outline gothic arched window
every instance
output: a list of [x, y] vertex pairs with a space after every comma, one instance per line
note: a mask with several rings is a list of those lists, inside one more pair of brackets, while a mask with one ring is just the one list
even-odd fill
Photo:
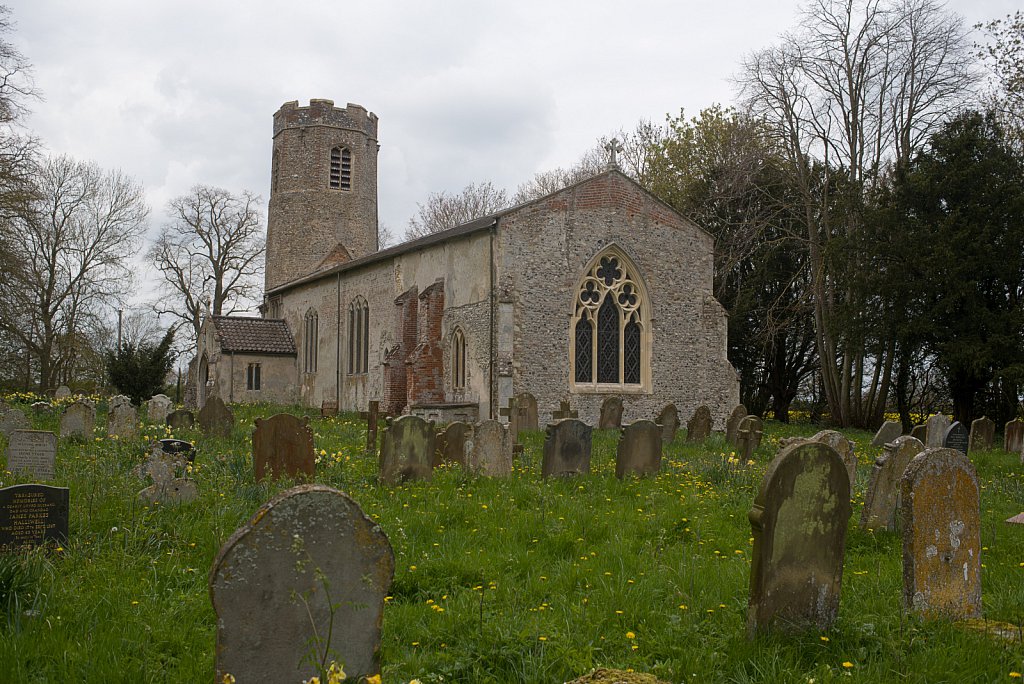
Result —
[[461, 328], [456, 327], [451, 338], [451, 370], [452, 388], [456, 390], [463, 390], [466, 386], [466, 344], [465, 337]]
[[625, 255], [614, 249], [608, 249], [593, 261], [578, 286], [570, 329], [572, 357], [572, 383], [575, 389], [603, 390], [613, 388], [644, 390], [649, 388], [650, 344], [649, 302], [638, 272]]
[[339, 146], [331, 148], [330, 160], [329, 189], [347, 190], [351, 190], [351, 181], [352, 161], [350, 149]]
[[311, 309], [305, 314], [304, 327], [304, 371], [307, 373], [314, 373], [317, 371], [318, 359], [318, 315], [315, 310]]
[[369, 328], [368, 305], [363, 296], [357, 296], [349, 306], [349, 347], [348, 370], [350, 375], [364, 374], [368, 372]]

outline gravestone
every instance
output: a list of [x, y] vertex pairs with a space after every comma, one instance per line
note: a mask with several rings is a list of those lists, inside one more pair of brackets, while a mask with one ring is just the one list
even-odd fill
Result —
[[958, 420], [948, 427], [943, 437], [942, 443], [942, 447], [955, 449], [966, 455], [969, 447], [969, 434], [966, 428]]
[[898, 509], [900, 497], [900, 481], [907, 466], [925, 447], [921, 441], [911, 436], [901, 436], [884, 446], [882, 455], [877, 458], [870, 476], [860, 523], [861, 529], [883, 529], [893, 531], [896, 527], [896, 513]]
[[194, 463], [196, 451], [193, 444], [184, 440], [169, 438], [159, 439], [159, 443], [163, 452], [168, 454], [177, 455], [189, 463]]
[[748, 415], [743, 418], [740, 423], [737, 431], [736, 444], [738, 452], [738, 456], [744, 463], [752, 459], [754, 452], [760, 444], [763, 434], [763, 424], [760, 418], [752, 415]]
[[733, 409], [726, 422], [726, 440], [728, 444], [734, 447], [738, 445], [737, 441], [740, 423], [747, 415], [747, 409], [741, 404]]
[[560, 403], [559, 409], [552, 414], [554, 421], [569, 419], [578, 419], [578, 411], [571, 409], [568, 401], [562, 400]]
[[379, 460], [381, 480], [386, 484], [393, 485], [412, 480], [430, 480], [432, 476], [432, 466], [436, 445], [436, 440], [433, 423], [413, 415], [404, 415], [388, 422], [388, 426], [384, 432]]
[[69, 398], [72, 394], [70, 388], [65, 385], [60, 385], [56, 390], [54, 394], [54, 398], [58, 400], [63, 399]]
[[662, 456], [662, 428], [652, 421], [646, 420], [639, 420], [620, 429], [620, 435], [617, 447], [616, 468], [616, 478], [623, 479], [628, 475], [644, 476], [656, 474], [660, 471]]
[[160, 442], [153, 445], [149, 458], [140, 470], [142, 475], [147, 475], [152, 479], [153, 484], [141, 490], [137, 495], [139, 499], [147, 503], [174, 504], [190, 502], [198, 498], [198, 491], [194, 481], [185, 477], [189, 462], [183, 452], [168, 452]]
[[992, 449], [994, 443], [995, 427], [995, 422], [984, 416], [973, 421], [971, 425], [969, 444], [969, 451], [979, 451]]
[[53, 432], [29, 430], [14, 430], [8, 438], [7, 463], [7, 470], [16, 475], [25, 475], [34, 479], [50, 480], [54, 478], [55, 461], [57, 446], [57, 437]]
[[92, 440], [94, 432], [96, 412], [94, 405], [81, 399], [71, 403], [65, 407], [60, 420], [60, 437], [66, 439], [79, 439]]
[[49, 414], [52, 410], [52, 406], [50, 403], [43, 401], [38, 401], [31, 404], [31, 409], [32, 407], [34, 413], [38, 415], [42, 415]]
[[0, 489], [0, 553], [22, 551], [41, 545], [50, 540], [59, 542], [67, 539], [69, 523], [69, 489], [38, 484], [21, 484]]
[[360, 412], [360, 416], [367, 421], [366, 451], [370, 453], [376, 453], [379, 416], [379, 400], [373, 400], [368, 402], [368, 412]]
[[161, 425], [166, 424], [166, 419], [173, 407], [173, 403], [170, 398], [162, 394], [158, 394], [151, 397], [147, 403], [147, 415], [149, 422]]
[[492, 477], [504, 477], [511, 474], [513, 465], [513, 446], [510, 432], [501, 422], [494, 420], [485, 420], [475, 425], [470, 432], [466, 450], [466, 466], [469, 471], [480, 475]]
[[232, 412], [226, 405], [221, 397], [215, 394], [207, 398], [206, 402], [198, 414], [198, 420], [200, 428], [205, 435], [225, 438], [230, 436], [234, 423], [234, 417]]
[[711, 435], [712, 422], [712, 418], [710, 410], [707, 406], [701, 405], [695, 411], [693, 415], [687, 424], [687, 431], [686, 442], [701, 442], [707, 439]]
[[338, 400], [323, 400], [321, 406], [321, 417], [334, 417], [338, 415]]
[[308, 425], [308, 417], [299, 418], [289, 414], [278, 414], [268, 418], [256, 418], [252, 437], [253, 455], [256, 482], [261, 481], [265, 477], [276, 479], [286, 476], [295, 478], [302, 477], [312, 478], [315, 474], [315, 458], [312, 429]]
[[1004, 521], [1009, 524], [1015, 524], [1024, 525], [1024, 511]]
[[516, 397], [509, 397], [507, 407], [498, 409], [499, 416], [506, 418], [509, 431], [513, 440], [518, 441], [519, 417], [518, 401]]
[[954, 449], [926, 449], [908, 465], [901, 481], [901, 512], [903, 543], [903, 600], [905, 608], [927, 617], [942, 617], [956, 620], [979, 617], [981, 613], [980, 504], [978, 481], [972, 464], [965, 454]]
[[320, 485], [303, 485], [282, 492], [260, 508], [221, 548], [210, 572], [209, 592], [218, 623], [215, 654], [216, 682], [221, 682], [229, 674], [237, 682], [299, 682], [318, 673], [309, 655], [315, 634], [327, 642], [317, 647], [342, 665], [351, 682], [380, 673], [380, 640], [384, 601], [394, 576], [394, 554], [382, 529], [366, 516], [355, 501], [339, 491]]
[[516, 395], [517, 421], [517, 430], [539, 430], [539, 416], [536, 397], [528, 392], [522, 392]]
[[111, 409], [108, 415], [107, 431], [109, 435], [114, 436], [120, 439], [133, 439], [138, 436], [138, 414], [135, 406], [130, 403], [127, 404], [119, 403]]
[[1004, 450], [1010, 453], [1020, 453], [1024, 452], [1024, 420], [1016, 419], [1006, 423], [1004, 427]]
[[131, 398], [125, 395], [114, 395], [108, 402], [108, 409], [111, 411], [120, 406], [132, 406], [133, 404]]
[[946, 432], [950, 426], [950, 420], [945, 414], [935, 414], [926, 421], [927, 430], [924, 442], [927, 448], [942, 447]]
[[588, 474], [590, 469], [592, 442], [592, 428], [577, 419], [571, 418], [561, 420], [547, 426], [543, 451], [542, 477], [569, 476]]
[[872, 446], [882, 446], [893, 441], [898, 437], [902, 435], [902, 427], [901, 423], [894, 421], [885, 421], [877, 432], [871, 443]]
[[0, 416], [0, 432], [9, 438], [13, 431], [18, 430], [27, 430], [31, 429], [31, 423], [27, 416], [21, 410], [12, 407], [6, 412]]
[[663, 444], [669, 444], [674, 440], [680, 424], [677, 407], [673, 403], [669, 403], [661, 411], [655, 420], [655, 422], [662, 427], [662, 438]]
[[911, 436], [917, 439], [923, 443], [925, 442], [927, 435], [927, 424], [923, 424], [912, 427]]
[[802, 442], [783, 449], [769, 465], [749, 516], [754, 534], [747, 630], [752, 639], [758, 632], [774, 630], [794, 632], [809, 628], [828, 630], [835, 619], [839, 605], [847, 525], [851, 510], [849, 480], [844, 463], [834, 449], [822, 443]]
[[857, 460], [855, 452], [855, 444], [841, 433], [834, 430], [824, 430], [815, 434], [810, 440], [813, 441], [826, 444], [835, 449], [845, 464], [850, 481], [851, 492], [856, 481], [856, 476]]
[[172, 412], [166, 417], [166, 425], [172, 428], [172, 430], [183, 429], [193, 429], [195, 422], [195, 417], [191, 410], [180, 409]]
[[599, 429], [619, 429], [621, 426], [621, 422], [623, 411], [623, 403], [621, 398], [617, 396], [610, 396], [603, 400], [600, 411], [599, 425]]
[[442, 463], [457, 464], [461, 466], [466, 466], [466, 444], [472, 430], [471, 426], [463, 422], [456, 421], [447, 425], [445, 429], [437, 435], [435, 456], [432, 466], [437, 467]]

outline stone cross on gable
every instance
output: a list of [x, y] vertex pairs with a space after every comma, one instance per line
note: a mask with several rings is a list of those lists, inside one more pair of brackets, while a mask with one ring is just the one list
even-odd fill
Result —
[[565, 400], [561, 400], [559, 410], [552, 413], [554, 420], [560, 420], [570, 418], [578, 418], [578, 411], [570, 410], [569, 402]]
[[623, 151], [623, 148], [617, 138], [613, 138], [603, 147], [609, 154], [607, 165], [607, 169], [618, 169], [619, 167], [617, 159], [617, 154]]

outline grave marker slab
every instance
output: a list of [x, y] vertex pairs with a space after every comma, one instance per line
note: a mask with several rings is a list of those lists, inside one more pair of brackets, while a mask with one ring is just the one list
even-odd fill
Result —
[[338, 415], [339, 408], [337, 400], [323, 400], [321, 406], [321, 417], [334, 417]]
[[48, 541], [61, 541], [67, 539], [69, 523], [69, 489], [38, 484], [21, 484], [0, 489], [0, 552], [22, 551], [41, 545]]
[[674, 440], [680, 424], [677, 408], [674, 403], [668, 403], [661, 411], [655, 420], [656, 423], [662, 427], [662, 438], [663, 444], [669, 444]]
[[749, 515], [754, 539], [747, 630], [751, 639], [759, 632], [773, 630], [795, 632], [810, 628], [827, 631], [835, 619], [839, 605], [847, 525], [851, 510], [849, 480], [844, 463], [834, 449], [823, 443], [802, 442], [783, 449], [770, 464]]
[[908, 466], [901, 481], [901, 509], [903, 544], [904, 607], [930, 618], [941, 617], [957, 620], [979, 617], [981, 613], [980, 514], [979, 484], [973, 466], [965, 454], [952, 448], [927, 449], [914, 458]]
[[1010, 453], [1020, 453], [1024, 452], [1024, 420], [1016, 419], [1006, 423], [1004, 427], [1004, 450]]
[[94, 433], [96, 412], [95, 408], [91, 403], [81, 400], [77, 400], [66, 406], [61, 416], [60, 423], [60, 437], [66, 439], [77, 439], [92, 440]]
[[927, 435], [927, 424], [923, 424], [912, 427], [911, 436], [917, 439], [923, 443], [925, 442]]
[[364, 412], [360, 412], [360, 417], [367, 421], [366, 451], [370, 453], [376, 453], [379, 415], [379, 400], [373, 400], [368, 402], [368, 411]]
[[193, 429], [195, 422], [195, 417], [191, 410], [180, 409], [172, 412], [166, 417], [166, 425], [172, 428], [172, 430], [185, 429]]
[[16, 430], [27, 430], [31, 429], [31, 423], [28, 417], [21, 410], [12, 407], [0, 417], [0, 432], [9, 438], [12, 433]]
[[701, 442], [710, 437], [712, 425], [712, 418], [710, 410], [707, 406], [701, 405], [695, 411], [693, 415], [687, 424], [687, 431], [686, 442]]
[[511, 474], [513, 465], [513, 448], [510, 432], [503, 424], [495, 420], [485, 420], [475, 425], [471, 430], [467, 444], [467, 469], [476, 474], [491, 477], [504, 477]]
[[740, 404], [735, 407], [729, 416], [726, 422], [726, 440], [729, 445], [735, 446], [739, 445], [737, 441], [740, 423], [747, 415], [747, 410], [744, 405]]
[[945, 414], [935, 414], [926, 421], [927, 431], [925, 440], [923, 440], [927, 448], [942, 447], [946, 432], [950, 426], [950, 420]]
[[114, 436], [120, 439], [135, 439], [138, 435], [138, 414], [135, 406], [129, 403], [127, 404], [120, 403], [112, 408], [108, 415], [108, 420], [107, 431], [109, 435]]
[[643, 476], [656, 474], [660, 471], [662, 456], [662, 428], [652, 421], [640, 420], [621, 428], [617, 447], [616, 470], [616, 478], [623, 479], [629, 475]]
[[592, 442], [592, 428], [577, 419], [569, 418], [547, 425], [543, 452], [542, 477], [572, 476], [589, 473], [590, 469]]
[[116, 395], [110, 398], [108, 402], [108, 407], [110, 411], [120, 406], [133, 406], [131, 398], [122, 394], [120, 395]]
[[969, 447], [969, 432], [958, 420], [948, 427], [943, 437], [942, 444], [943, 448], [950, 448], [955, 449], [966, 455]]
[[578, 411], [571, 409], [568, 401], [562, 399], [559, 409], [552, 414], [555, 421], [570, 419], [578, 419]]
[[851, 491], [856, 483], [856, 475], [857, 461], [854, 443], [839, 432], [834, 430], [824, 430], [815, 434], [810, 440], [813, 441], [826, 444], [835, 449], [846, 466], [851, 485]]
[[1019, 524], [1024, 525], [1024, 512], [1016, 515], [1004, 521], [1009, 524]]
[[598, 428], [600, 429], [620, 429], [623, 411], [623, 403], [621, 398], [617, 396], [606, 397], [602, 402]]
[[280, 493], [264, 506], [223, 545], [213, 565], [209, 582], [210, 597], [217, 617], [216, 682], [229, 673], [239, 682], [299, 682], [317, 674], [314, 664], [309, 662], [310, 645], [315, 633], [329, 642], [319, 646], [342, 664], [351, 682], [380, 673], [380, 639], [384, 600], [394, 576], [394, 555], [386, 536], [349, 496], [323, 485], [304, 485]]
[[[167, 446], [160, 442], [154, 443], [148, 461], [142, 465], [140, 474], [149, 476], [154, 484], [141, 490], [137, 495], [139, 499], [147, 503], [178, 504], [193, 501], [199, 496], [195, 481], [184, 476], [190, 462], [188, 452], [177, 450], [168, 451]], [[178, 440], [164, 440], [188, 445]]]
[[871, 443], [872, 446], [882, 446], [893, 441], [898, 437], [902, 435], [902, 427], [901, 423], [894, 421], [885, 421], [877, 432]]
[[256, 418], [252, 437], [253, 455], [256, 482], [261, 481], [265, 476], [275, 480], [285, 476], [296, 478], [304, 476], [311, 479], [315, 474], [315, 458], [312, 429], [308, 425], [308, 417], [299, 418], [289, 414], [278, 414], [268, 418]]
[[390, 422], [384, 433], [379, 457], [380, 477], [385, 484], [393, 485], [412, 480], [430, 480], [432, 476], [432, 465], [437, 443], [433, 423], [413, 415], [403, 415]]
[[72, 395], [70, 388], [65, 385], [60, 385], [56, 390], [54, 394], [54, 399], [66, 399]]
[[46, 480], [53, 479], [54, 475], [56, 451], [57, 447], [57, 437], [53, 432], [29, 430], [15, 430], [10, 434], [7, 455], [7, 470], [17, 475], [26, 475], [32, 478]]
[[225, 438], [230, 436], [234, 423], [234, 416], [221, 397], [215, 394], [208, 398], [198, 415], [198, 420], [201, 430], [205, 435]]
[[171, 399], [165, 395], [158, 394], [151, 397], [147, 403], [147, 417], [150, 422], [160, 425], [166, 424], [166, 419], [173, 408], [173, 403]]
[[995, 427], [995, 422], [984, 416], [973, 421], [971, 425], [969, 444], [969, 451], [979, 451], [992, 449], [994, 443]]
[[744, 463], [752, 459], [754, 452], [760, 444], [763, 434], [763, 423], [757, 416], [749, 415], [743, 418], [738, 427], [736, 440], [737, 444], [738, 456]]
[[536, 397], [528, 392], [521, 392], [515, 396], [516, 401], [518, 430], [539, 430], [539, 416]]
[[886, 444], [882, 455], [877, 458], [871, 473], [860, 523], [862, 529], [877, 529], [894, 530], [896, 526], [896, 517], [900, 496], [900, 483], [907, 466], [925, 447], [921, 441], [911, 436], [901, 436]]
[[444, 430], [437, 435], [433, 467], [436, 467], [443, 463], [456, 464], [462, 466], [466, 466], [466, 445], [472, 431], [472, 427], [464, 422], [456, 421], [447, 425]]

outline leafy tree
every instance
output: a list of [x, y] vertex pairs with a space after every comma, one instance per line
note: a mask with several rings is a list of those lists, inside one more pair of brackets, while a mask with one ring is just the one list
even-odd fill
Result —
[[505, 191], [496, 187], [489, 181], [468, 184], [459, 194], [451, 194], [445, 191], [430, 194], [425, 203], [417, 204], [417, 215], [410, 220], [405, 234], [406, 240], [418, 238], [463, 224], [504, 209], [510, 205]]
[[158, 343], [123, 341], [119, 349], [107, 352], [106, 362], [109, 381], [121, 393], [132, 398], [133, 402], [139, 404], [157, 394], [162, 392], [166, 380], [173, 367], [176, 357], [173, 347], [176, 326], [171, 326]]
[[992, 103], [1001, 121], [1018, 146], [1024, 146], [1024, 13], [1018, 11], [1013, 14], [987, 23], [975, 25], [975, 28], [984, 31], [990, 41], [984, 45], [976, 45], [978, 53], [989, 69], [995, 82], [996, 90], [993, 94]]

